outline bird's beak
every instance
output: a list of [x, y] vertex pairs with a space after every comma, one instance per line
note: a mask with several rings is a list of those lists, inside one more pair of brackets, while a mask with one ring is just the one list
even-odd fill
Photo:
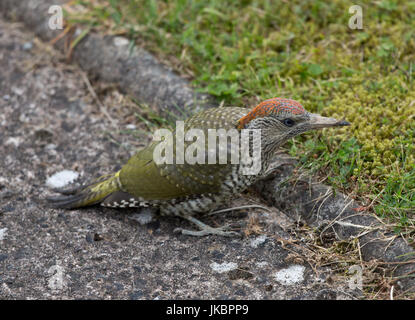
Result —
[[344, 120], [338, 120], [334, 118], [324, 117], [318, 114], [312, 114], [311, 112], [310, 117], [310, 121], [309, 123], [312, 128], [312, 129], [316, 129], [330, 127], [342, 126], [346, 126], [350, 125], [350, 123]]

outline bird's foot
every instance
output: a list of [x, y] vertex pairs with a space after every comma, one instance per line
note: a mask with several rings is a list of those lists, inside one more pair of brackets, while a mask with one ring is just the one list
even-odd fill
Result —
[[184, 235], [198, 236], [215, 235], [230, 237], [240, 236], [240, 234], [234, 231], [229, 231], [230, 227], [229, 225], [226, 225], [216, 228], [210, 226], [205, 224], [199, 220], [191, 216], [184, 216], [183, 218], [197, 225], [200, 229], [199, 231], [189, 230], [178, 228], [175, 229], [174, 232], [179, 232]]

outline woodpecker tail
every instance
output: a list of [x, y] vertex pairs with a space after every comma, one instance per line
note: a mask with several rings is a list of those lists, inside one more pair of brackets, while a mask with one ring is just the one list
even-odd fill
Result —
[[99, 178], [90, 184], [85, 186], [81, 186], [80, 188], [65, 192], [66, 191], [60, 192], [64, 195], [54, 197], [50, 197], [46, 199], [53, 207], [58, 208], [69, 208], [67, 209], [75, 208], [92, 205], [99, 203], [106, 199], [107, 197], [116, 192], [121, 190], [121, 185], [119, 179], [119, 170], [117, 173], [103, 176]]

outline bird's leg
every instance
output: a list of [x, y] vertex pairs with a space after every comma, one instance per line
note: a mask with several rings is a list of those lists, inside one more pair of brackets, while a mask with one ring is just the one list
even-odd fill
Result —
[[229, 229], [229, 225], [225, 225], [221, 227], [215, 228], [205, 224], [199, 220], [192, 216], [185, 215], [181, 215], [181, 217], [196, 225], [200, 228], [200, 231], [196, 231], [183, 229], [181, 228], [177, 228], [173, 231], [178, 232], [180, 232], [185, 235], [199, 236], [212, 235], [218, 235], [228, 237], [236, 236], [240, 236], [240, 234], [236, 232], [232, 231], [228, 231]]

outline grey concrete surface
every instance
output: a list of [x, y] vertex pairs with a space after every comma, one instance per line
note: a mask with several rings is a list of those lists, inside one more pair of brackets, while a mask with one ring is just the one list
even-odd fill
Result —
[[[317, 268], [306, 260], [292, 260], [292, 256], [301, 246], [301, 240], [295, 247], [284, 241], [292, 238], [288, 230], [294, 222], [277, 210], [267, 212], [258, 209], [250, 212], [208, 217], [202, 220], [213, 225], [227, 222], [242, 223], [242, 230], [247, 230], [250, 220], [254, 219], [262, 232], [233, 239], [217, 237], [197, 238], [174, 234], [175, 227], [191, 227], [186, 222], [173, 218], [153, 218], [152, 222], [142, 225], [137, 220], [137, 211], [131, 210], [120, 211], [98, 207], [70, 211], [51, 209], [41, 200], [52, 192], [45, 185], [46, 178], [63, 169], [78, 171], [83, 180], [113, 171], [131, 155], [137, 145], [144, 144], [150, 139], [146, 134], [139, 138], [123, 133], [128, 123], [114, 114], [122, 95], [116, 92], [99, 96], [115, 120], [109, 121], [92, 97], [81, 75], [83, 70], [63, 63], [60, 54], [41, 44], [32, 33], [23, 30], [21, 25], [0, 20], [0, 191], [0, 299], [207, 299], [352, 299], [360, 296], [360, 292], [349, 290], [347, 277], [342, 277], [328, 267]], [[260, 201], [247, 194], [238, 202]]]

